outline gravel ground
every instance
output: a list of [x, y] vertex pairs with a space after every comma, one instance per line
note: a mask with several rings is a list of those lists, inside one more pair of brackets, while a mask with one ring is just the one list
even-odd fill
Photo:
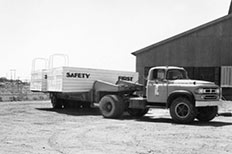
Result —
[[181, 124], [174, 124], [170, 118], [168, 110], [154, 109], [149, 111], [143, 118], [137, 119], [132, 118], [126, 115], [119, 120], [109, 119], [104, 119], [97, 109], [56, 110], [52, 109], [49, 101], [30, 101], [26, 102], [0, 102], [0, 153], [4, 154], [90, 154], [154, 154], [158, 153], [165, 154], [220, 154], [232, 154], [232, 102], [227, 102], [219, 109], [219, 115], [213, 121], [206, 123], [201, 123], [197, 121], [187, 125]]

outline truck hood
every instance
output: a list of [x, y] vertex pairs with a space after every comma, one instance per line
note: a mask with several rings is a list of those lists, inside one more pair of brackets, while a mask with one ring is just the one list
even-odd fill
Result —
[[180, 80], [176, 80], [168, 82], [171, 84], [183, 84], [181, 85], [185, 84], [189, 84], [199, 86], [216, 86], [213, 82], [198, 80], [184, 79], [185, 80], [181, 79]]

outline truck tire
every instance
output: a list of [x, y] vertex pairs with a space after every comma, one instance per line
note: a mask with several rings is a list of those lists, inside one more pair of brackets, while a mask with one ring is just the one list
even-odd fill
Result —
[[196, 110], [194, 106], [187, 98], [183, 97], [179, 97], [175, 99], [174, 99], [170, 107], [170, 114], [174, 122], [179, 123], [190, 123], [195, 119], [196, 115]]
[[108, 95], [104, 96], [100, 101], [100, 105], [99, 103], [100, 110], [103, 116], [103, 117], [108, 118], [119, 118], [123, 113], [125, 109], [125, 104], [120, 96], [114, 95]]
[[205, 122], [207, 122], [215, 118], [218, 112], [218, 107], [216, 106], [212, 106], [210, 107], [201, 107], [197, 108], [198, 113], [197, 114], [196, 118], [200, 121]]
[[59, 99], [56, 95], [52, 94], [54, 95], [51, 95], [51, 103], [53, 108], [56, 109], [61, 109], [63, 107], [63, 103], [61, 99]]
[[149, 110], [149, 108], [143, 109], [130, 109], [132, 108], [128, 109], [128, 112], [131, 116], [136, 117], [143, 117], [146, 113], [147, 115], [147, 113]]

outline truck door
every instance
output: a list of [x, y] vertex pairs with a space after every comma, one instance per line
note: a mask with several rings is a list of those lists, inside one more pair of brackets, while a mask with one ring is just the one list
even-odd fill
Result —
[[167, 99], [167, 85], [168, 83], [166, 79], [165, 78], [165, 70], [163, 69], [155, 69], [151, 72], [150, 73], [149, 78], [147, 84], [147, 93], [146, 91], [147, 97], [147, 101], [149, 102], [166, 103]]

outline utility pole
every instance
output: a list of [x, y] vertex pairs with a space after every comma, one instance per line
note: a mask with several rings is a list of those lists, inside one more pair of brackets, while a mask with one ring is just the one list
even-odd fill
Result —
[[14, 79], [15, 81], [16, 77], [16, 69], [10, 69], [11, 79], [12, 81]]
[[13, 78], [14, 80], [16, 75], [16, 70], [14, 69], [10, 69], [11, 81], [11, 89], [12, 95], [15, 91], [14, 90]]

